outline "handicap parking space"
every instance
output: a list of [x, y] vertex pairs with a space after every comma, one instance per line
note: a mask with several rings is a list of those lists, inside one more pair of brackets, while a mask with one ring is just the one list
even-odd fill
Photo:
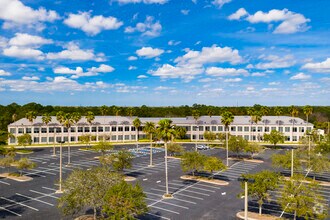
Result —
[[228, 169], [218, 172], [217, 172], [214, 174], [214, 178], [223, 180], [228, 181], [232, 181], [236, 180], [243, 174], [248, 173], [254, 169], [260, 164], [246, 161], [241, 161], [239, 162], [233, 163]]

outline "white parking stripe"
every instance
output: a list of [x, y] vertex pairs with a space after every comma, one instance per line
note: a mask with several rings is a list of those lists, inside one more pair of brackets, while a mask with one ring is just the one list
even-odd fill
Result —
[[29, 191], [37, 194], [44, 195], [44, 196], [53, 198], [58, 199], [59, 197], [54, 196], [51, 194], [47, 194], [43, 193], [33, 190], [29, 190]]
[[191, 198], [200, 200], [204, 200], [204, 198], [197, 197], [195, 196], [187, 195], [183, 193], [179, 192], [181, 193], [177, 193], [174, 195], [178, 196], [182, 196]]
[[189, 201], [187, 200], [179, 199], [175, 197], [172, 198], [175, 200], [176, 200], [188, 203], [193, 204], [198, 204], [195, 202]]
[[34, 198], [24, 195], [17, 193], [15, 194], [18, 195], [22, 197], [28, 198], [28, 199], [40, 202], [46, 204], [50, 206], [55, 206], [53, 204], [40, 200], [36, 198]]
[[165, 220], [170, 220], [170, 219], [163, 216], [162, 216], [148, 212], [146, 214], [157, 217], [158, 218], [167, 219]]
[[[189, 190], [185, 189], [181, 190], [183, 191], [191, 193], [194, 193], [200, 195], [211, 196], [208, 194], [202, 193]], [[180, 190], [180, 188], [174, 187], [170, 187], [170, 186], [168, 187], [176, 190]], [[166, 186], [160, 185], [158, 186], [166, 188]], [[174, 194], [177, 192], [172, 193]]]
[[4, 208], [0, 206], [0, 209], [4, 210], [17, 216], [21, 217], [22, 215], [19, 214], [8, 209]]
[[16, 204], [19, 205], [29, 208], [36, 211], [40, 211], [39, 210], [35, 208], [24, 204], [20, 202], [17, 202], [13, 200], [3, 197], [0, 197], [2, 199]]
[[150, 207], [162, 210], [169, 212], [174, 213], [179, 215], [181, 213], [177, 212], [163, 208], [156, 206], [153, 205]]
[[11, 185], [11, 184], [6, 182], [0, 181], [0, 183], [7, 185]]
[[[190, 187], [192, 188], [204, 191], [211, 192], [215, 193], [215, 191], [207, 189], [205, 189], [193, 186], [194, 187]], [[171, 185], [175, 185], [184, 187], [188, 185], [186, 185], [173, 183], [168, 183]]]
[[[174, 206], [185, 209], [190, 209], [187, 207], [183, 206], [174, 204], [167, 202], [166, 203], [163, 199], [162, 201], [158, 202], [161, 203], [169, 205]], [[147, 200], [154, 201], [159, 201], [156, 199], [146, 198]]]
[[42, 188], [47, 189], [53, 191], [57, 191], [57, 190], [50, 188], [46, 187], [42, 187]]

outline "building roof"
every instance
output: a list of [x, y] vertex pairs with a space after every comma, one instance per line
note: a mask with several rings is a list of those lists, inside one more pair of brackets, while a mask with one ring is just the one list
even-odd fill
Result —
[[[287, 116], [263, 116], [261, 120], [258, 123], [258, 125], [292, 125], [293, 123], [297, 125], [313, 126], [313, 124], [307, 122], [300, 118]], [[170, 118], [173, 122], [173, 124], [180, 125], [185, 125], [190, 124], [194, 125], [197, 124], [202, 125], [206, 124], [211, 125], [221, 125], [221, 116], [202, 116], [197, 119], [197, 122], [191, 115], [186, 117], [180, 117]], [[92, 123], [92, 124], [97, 125], [133, 125], [133, 120], [137, 117], [115, 116], [96, 116]], [[251, 125], [251, 116], [235, 116], [232, 125]], [[25, 118], [21, 119], [7, 126], [28, 126], [32, 124]], [[164, 119], [163, 117], [156, 117], [152, 118], [142, 117], [138, 119], [140, 119], [143, 125], [146, 122], [151, 122], [158, 123], [159, 120]], [[32, 125], [37, 126], [41, 126], [45, 125], [42, 121], [42, 116], [38, 116], [33, 122]], [[55, 116], [52, 116], [52, 121], [47, 125], [52, 126], [58, 126], [61, 124], [57, 121]], [[85, 117], [82, 117], [80, 121], [76, 125], [89, 125]]]

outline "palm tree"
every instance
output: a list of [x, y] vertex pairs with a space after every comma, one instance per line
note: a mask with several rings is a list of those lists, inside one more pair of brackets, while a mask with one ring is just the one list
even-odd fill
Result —
[[149, 165], [150, 167], [153, 166], [152, 161], [152, 148], [153, 134], [154, 134], [156, 130], [155, 125], [155, 123], [151, 122], [146, 122], [144, 127], [143, 130], [148, 136], [149, 134], [150, 140], [150, 165]]
[[209, 107], [207, 110], [207, 115], [211, 118], [213, 114], [214, 113], [212, 108]]
[[261, 106], [260, 113], [261, 111], [262, 116], [264, 116], [268, 115], [270, 111], [269, 107], [265, 106]]
[[[94, 113], [90, 111], [88, 111], [86, 116], [85, 117], [87, 122], [88, 122], [91, 126], [95, 118]], [[90, 127], [90, 135], [92, 131], [92, 130]]]
[[197, 142], [199, 138], [198, 135], [199, 137], [199, 132], [197, 132], [197, 128], [199, 130], [198, 128], [197, 121], [198, 120], [200, 116], [200, 112], [199, 111], [194, 109], [192, 112], [192, 115], [195, 121], [196, 127], [195, 125], [196, 131], [196, 137], [195, 141], [196, 139], [195, 144], [195, 151], [197, 151]]
[[131, 107], [129, 107], [128, 110], [128, 114], [130, 117], [131, 118], [132, 118], [134, 113], [134, 109]]
[[[42, 122], [46, 125], [47, 131], [47, 144], [49, 144], [48, 138], [49, 139], [48, 124], [51, 122], [52, 118], [49, 113], [45, 113], [42, 117]], [[55, 149], [55, 145], [53, 148], [53, 156], [57, 155], [56, 154]]]
[[136, 131], [136, 142], [137, 152], [138, 150], [138, 145], [139, 133], [139, 129], [141, 125], [141, 122], [139, 118], [135, 118], [133, 121], [133, 126], [135, 127]]
[[256, 124], [257, 127], [258, 122], [261, 121], [262, 117], [262, 115], [260, 111], [256, 111], [256, 109], [253, 114], [252, 121], [252, 122]]
[[234, 118], [233, 114], [231, 112], [227, 111], [225, 112], [223, 112], [221, 116], [221, 123], [225, 126], [226, 132], [226, 165], [229, 166], [228, 153], [228, 139], [229, 125], [233, 122]]
[[28, 112], [27, 112], [25, 116], [31, 124], [31, 134], [32, 132], [33, 121], [36, 119], [37, 113], [34, 111], [30, 111]]
[[307, 105], [303, 107], [303, 111], [306, 116], [306, 118], [307, 124], [309, 120], [308, 121], [308, 116], [312, 114], [313, 110], [313, 108], [311, 106]]
[[251, 137], [252, 130], [253, 118], [255, 114], [255, 109], [253, 108], [248, 108], [247, 111], [247, 113], [250, 117], [250, 132], [249, 136], [250, 136], [249, 140], [253, 139]]
[[12, 120], [14, 123], [17, 119], [17, 114], [15, 112], [12, 116]]
[[291, 139], [289, 140], [293, 141], [293, 130], [295, 121], [294, 117], [298, 116], [299, 112], [297, 108], [296, 107], [292, 105], [292, 106], [289, 107], [289, 111], [292, 118], [291, 122], [292, 121], [291, 137]]
[[[65, 113], [62, 111], [60, 111], [56, 113], [56, 120], [60, 123], [58, 124], [62, 124], [64, 115]], [[54, 128], [54, 146], [56, 141], [55, 139], [55, 136], [57, 131], [58, 130]], [[63, 141], [62, 138], [61, 136], [61, 141]]]
[[63, 115], [62, 119], [62, 123], [63, 127], [65, 127], [67, 129], [68, 133], [68, 161], [67, 165], [70, 165], [70, 129], [71, 127], [74, 123], [74, 121], [71, 114], [69, 113], [67, 113]]
[[102, 116], [105, 116], [106, 115], [108, 111], [108, 107], [104, 105], [100, 107], [100, 111]]
[[[274, 112], [276, 116], [278, 116], [279, 119], [279, 115], [280, 117], [283, 113], [283, 108], [282, 108], [278, 106], [276, 108], [275, 106]], [[280, 127], [280, 121], [278, 120], [277, 119], [278, 127]]]
[[168, 178], [167, 159], [167, 143], [172, 139], [175, 134], [175, 130], [173, 125], [172, 124], [172, 120], [168, 119], [163, 119], [158, 122], [157, 133], [158, 137], [160, 138], [164, 141], [165, 151], [165, 166], [166, 184], [166, 193], [167, 194], [163, 195], [167, 197], [170, 196], [168, 189]]
[[[75, 125], [76, 125], [76, 132], [78, 132], [78, 128], [77, 125], [81, 118], [81, 114], [78, 112], [73, 112], [71, 115]], [[78, 141], [77, 139], [76, 141]]]

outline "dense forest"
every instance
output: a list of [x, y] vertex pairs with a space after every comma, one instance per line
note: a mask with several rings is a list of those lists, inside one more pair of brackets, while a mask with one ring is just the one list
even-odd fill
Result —
[[[153, 107], [149, 107], [144, 105], [137, 107], [104, 106], [52, 106], [48, 105], [46, 106], [36, 103], [29, 103], [24, 105], [20, 105], [13, 103], [6, 106], [0, 105], [0, 143], [6, 140], [7, 125], [18, 119], [25, 117], [26, 113], [30, 111], [34, 111], [40, 116], [46, 113], [48, 113], [55, 116], [57, 112], [62, 111], [68, 113], [78, 112], [82, 115], [86, 115], [89, 110], [95, 114], [93, 115], [113, 115], [143, 117], [179, 117], [192, 116], [197, 110], [199, 115], [207, 115], [211, 116], [218, 115], [225, 111], [229, 111], [236, 115], [248, 115], [248, 112], [251, 107], [242, 106], [232, 107], [224, 107], [195, 104], [191, 106], [186, 105], [182, 106]], [[308, 117], [310, 122], [314, 123], [316, 127], [324, 129], [328, 127], [327, 123], [330, 119], [330, 106], [312, 106], [312, 114]], [[303, 110], [304, 106], [294, 106], [298, 111], [298, 117], [306, 119], [306, 117]], [[290, 115], [290, 106], [281, 106], [283, 111], [282, 115]], [[275, 106], [267, 108], [270, 110], [264, 115], [275, 115]], [[263, 107], [257, 104], [251, 108], [259, 110]], [[12, 118], [14, 114], [16, 118]]]

